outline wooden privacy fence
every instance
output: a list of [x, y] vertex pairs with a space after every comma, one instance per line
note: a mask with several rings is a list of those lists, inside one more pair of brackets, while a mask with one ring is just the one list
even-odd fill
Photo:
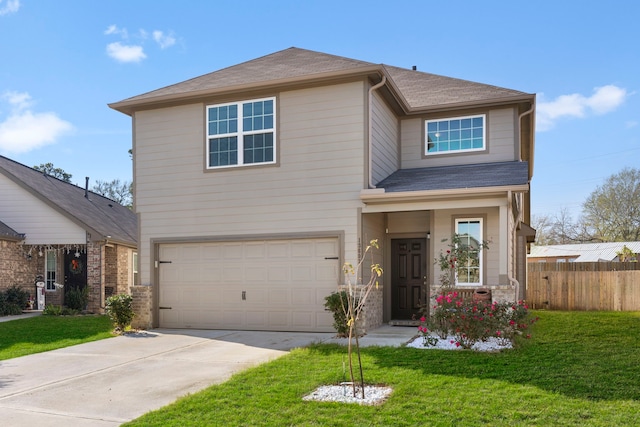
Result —
[[528, 271], [526, 293], [526, 299], [530, 307], [537, 309], [574, 310], [631, 311], [640, 311], [640, 263], [634, 262], [599, 262], [579, 263], [528, 263]]

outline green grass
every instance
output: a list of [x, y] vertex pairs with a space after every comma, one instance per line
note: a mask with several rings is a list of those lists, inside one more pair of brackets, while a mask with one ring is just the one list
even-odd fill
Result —
[[343, 380], [344, 346], [319, 345], [293, 351], [284, 357], [238, 374], [225, 383], [184, 398], [173, 404], [126, 424], [130, 426], [430, 426], [599, 426], [640, 425], [640, 313], [582, 312], [535, 312], [541, 319], [533, 328], [534, 339], [524, 341], [515, 349], [492, 354], [467, 351], [428, 350], [407, 348], [372, 348], [362, 349], [367, 383], [390, 385], [394, 391], [385, 403], [378, 406], [302, 401], [302, 397], [321, 385], [334, 384]]
[[112, 337], [113, 325], [107, 316], [38, 316], [29, 318], [14, 320], [0, 323], [0, 360], [8, 359], [70, 346], [78, 344]]

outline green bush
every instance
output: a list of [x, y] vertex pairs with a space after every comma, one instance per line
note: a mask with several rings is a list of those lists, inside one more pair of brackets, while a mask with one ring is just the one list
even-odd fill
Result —
[[334, 321], [333, 326], [336, 329], [338, 337], [348, 337], [349, 328], [347, 324], [347, 320], [345, 310], [347, 307], [347, 295], [346, 291], [341, 291], [339, 292], [334, 292], [325, 298], [325, 308], [333, 313], [333, 317]]
[[45, 315], [61, 315], [62, 313], [62, 307], [51, 304], [49, 304], [45, 306], [45, 307], [42, 314]]
[[62, 307], [50, 304], [45, 307], [43, 311], [43, 315], [60, 316], [75, 315], [80, 314], [78, 310], [67, 307]]
[[29, 292], [16, 285], [12, 285], [12, 286], [3, 291], [0, 291], [0, 315], [4, 316], [21, 314], [26, 307], [29, 299]]
[[131, 295], [123, 294], [113, 295], [106, 300], [106, 312], [117, 330], [124, 332], [126, 328], [130, 325], [132, 320], [135, 315], [133, 311], [132, 304], [133, 299]]
[[89, 291], [88, 286], [81, 287], [83, 288], [75, 287], [71, 288], [66, 291], [65, 296], [65, 304], [69, 309], [74, 310], [80, 311], [85, 310], [88, 303], [89, 295]]

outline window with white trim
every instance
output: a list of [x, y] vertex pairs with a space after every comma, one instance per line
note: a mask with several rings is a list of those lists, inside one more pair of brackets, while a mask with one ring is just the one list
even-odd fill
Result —
[[469, 255], [464, 263], [458, 263], [456, 273], [456, 285], [480, 286], [482, 283], [483, 273], [482, 250], [483, 234], [482, 236], [483, 223], [481, 218], [461, 218], [455, 220], [455, 231], [459, 238], [460, 242], [459, 244], [469, 248]]
[[213, 105], [207, 106], [207, 168], [220, 168], [275, 163], [276, 155], [276, 103], [275, 98], [265, 98], [238, 102]]
[[138, 253], [133, 251], [132, 256], [132, 270], [131, 268], [132, 274], [132, 279], [131, 283], [136, 286], [139, 285], [138, 264]]
[[56, 281], [57, 259], [57, 254], [55, 250], [47, 250], [45, 256], [45, 281], [46, 285], [45, 289], [48, 291], [55, 291], [56, 289], [55, 285]]
[[479, 151], [486, 149], [485, 121], [486, 119], [485, 114], [479, 115], [430, 120], [425, 120], [425, 155], [433, 155], [456, 152]]

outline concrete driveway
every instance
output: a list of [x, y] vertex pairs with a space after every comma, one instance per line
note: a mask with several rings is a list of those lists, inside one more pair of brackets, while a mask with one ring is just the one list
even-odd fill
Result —
[[315, 342], [330, 341], [333, 334], [183, 330], [158, 329], [75, 346], [0, 362], [0, 424], [4, 426], [115, 426], [173, 402], [179, 397], [225, 381], [236, 372], [276, 358], [293, 348], [306, 346]]

